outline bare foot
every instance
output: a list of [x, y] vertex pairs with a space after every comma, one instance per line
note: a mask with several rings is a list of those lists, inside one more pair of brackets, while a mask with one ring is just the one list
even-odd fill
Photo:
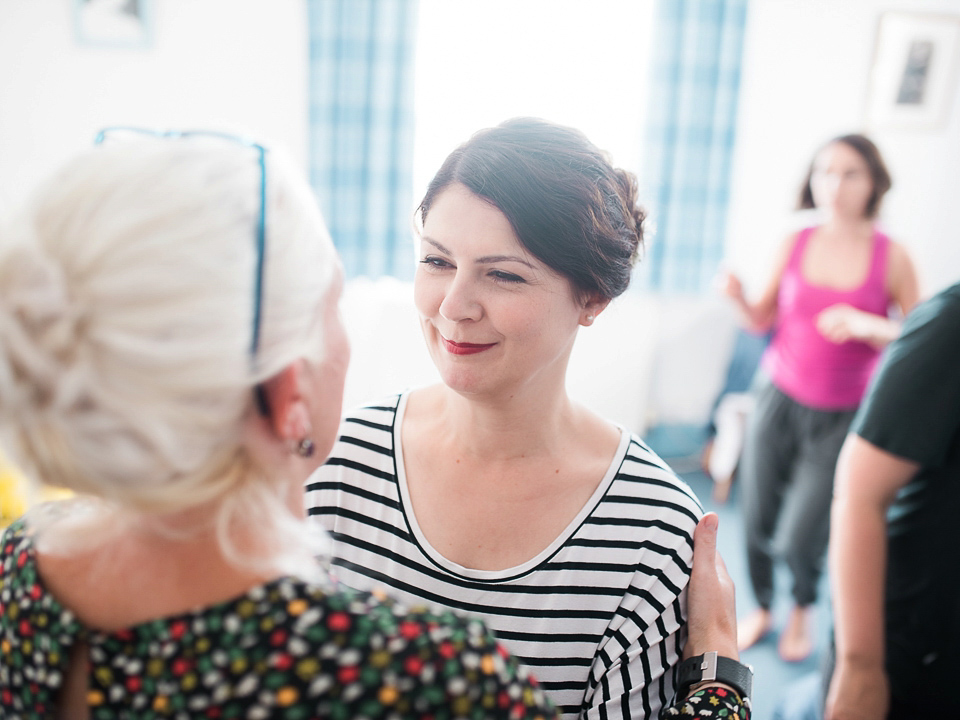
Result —
[[739, 621], [737, 630], [738, 638], [738, 649], [742, 651], [754, 645], [771, 631], [773, 623], [773, 617], [770, 610], [759, 608], [752, 613]]
[[731, 491], [733, 479], [732, 474], [724, 477], [714, 478], [713, 495], [713, 500], [718, 504], [725, 504], [729, 497]]
[[703, 473], [709, 477], [710, 473], [709, 466], [715, 439], [712, 436], [705, 444], [702, 450], [700, 458], [700, 466]]
[[808, 658], [813, 650], [812, 617], [812, 606], [802, 607], [795, 605], [791, 610], [785, 627], [780, 639], [778, 648], [780, 656], [785, 662], [800, 662]]

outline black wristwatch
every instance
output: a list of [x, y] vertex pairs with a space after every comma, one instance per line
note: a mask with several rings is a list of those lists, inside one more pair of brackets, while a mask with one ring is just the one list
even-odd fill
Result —
[[677, 677], [676, 698], [683, 698], [691, 686], [701, 682], [720, 682], [730, 686], [744, 699], [748, 698], [751, 694], [753, 673], [752, 668], [728, 657], [718, 656], [718, 652], [709, 652], [687, 659], [680, 664], [677, 671]]

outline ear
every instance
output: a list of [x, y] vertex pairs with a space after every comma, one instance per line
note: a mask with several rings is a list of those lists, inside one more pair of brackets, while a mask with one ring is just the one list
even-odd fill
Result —
[[580, 325], [585, 326], [591, 326], [598, 315], [608, 306], [610, 299], [597, 295], [593, 295], [588, 298], [583, 306], [580, 317]]
[[269, 410], [268, 421], [271, 429], [278, 439], [284, 442], [296, 442], [309, 435], [312, 429], [308, 410], [304, 397], [303, 361], [296, 361], [263, 383], [264, 392]]

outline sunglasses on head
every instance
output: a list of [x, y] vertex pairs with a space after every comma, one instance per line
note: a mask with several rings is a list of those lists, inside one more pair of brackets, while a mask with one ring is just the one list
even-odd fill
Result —
[[[160, 131], [143, 128], [119, 126], [106, 128], [98, 132], [94, 140], [96, 146], [108, 141], [125, 137], [142, 136], [173, 139], [196, 138], [207, 138], [219, 140], [249, 148], [255, 151], [260, 172], [259, 202], [259, 212], [255, 232], [256, 261], [255, 266], [253, 315], [250, 350], [251, 363], [255, 364], [259, 348], [262, 310], [266, 233], [266, 148], [262, 145], [243, 137], [215, 131], [188, 131], [172, 130]], [[255, 388], [255, 396], [258, 408], [263, 415], [269, 415], [269, 407], [263, 385], [259, 383]]]

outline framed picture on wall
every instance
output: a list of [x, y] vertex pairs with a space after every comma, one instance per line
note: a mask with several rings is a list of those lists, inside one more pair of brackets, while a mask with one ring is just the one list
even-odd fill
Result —
[[932, 130], [946, 125], [956, 90], [960, 61], [960, 16], [933, 15], [899, 12], [887, 12], [881, 15], [875, 48], [867, 112], [867, 122], [870, 127]]
[[106, 47], [147, 48], [153, 43], [153, 0], [74, 0], [74, 22], [77, 41], [82, 45]]

